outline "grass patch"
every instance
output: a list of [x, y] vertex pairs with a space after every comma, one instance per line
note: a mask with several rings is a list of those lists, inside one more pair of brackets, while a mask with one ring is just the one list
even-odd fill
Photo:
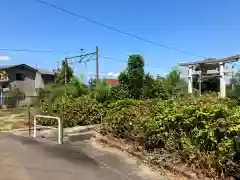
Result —
[[17, 117], [27, 117], [27, 110], [25, 109], [11, 109], [3, 110], [4, 109], [0, 110], [0, 117], [10, 116], [11, 115], [16, 114]]

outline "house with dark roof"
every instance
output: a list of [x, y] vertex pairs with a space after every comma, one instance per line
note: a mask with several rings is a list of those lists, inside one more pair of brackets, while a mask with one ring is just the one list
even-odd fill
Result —
[[37, 91], [38, 89], [43, 87], [47, 84], [50, 84], [55, 82], [55, 73], [52, 71], [42, 70], [34, 68], [25, 64], [20, 64], [16, 65], [0, 66], [0, 93], [1, 97], [0, 99], [0, 103], [3, 104], [4, 91], [8, 90], [12, 88], [16, 88], [20, 90], [20, 91], [24, 93], [25, 97], [32, 97], [37, 95]]

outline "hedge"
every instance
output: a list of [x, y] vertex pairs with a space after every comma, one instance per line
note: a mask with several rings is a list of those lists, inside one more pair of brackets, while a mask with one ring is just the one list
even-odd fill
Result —
[[[101, 119], [103, 115], [103, 109], [99, 103], [92, 99], [88, 96], [81, 96], [81, 97], [73, 99], [69, 98], [65, 98], [63, 97], [62, 99], [51, 104], [46, 104], [48, 103], [42, 102], [40, 104], [40, 110], [42, 114], [48, 114], [60, 117], [64, 120], [63, 121], [64, 127], [71, 127], [79, 125], [97, 124], [101, 122]], [[50, 119], [41, 119], [39, 123], [43, 125], [47, 125], [49, 126], [56, 125], [56, 121], [54, 121]]]
[[151, 150], [163, 148], [171, 152], [178, 152], [186, 163], [193, 164], [198, 168], [205, 170], [209, 174], [213, 172], [218, 173], [224, 172], [229, 173], [239, 170], [240, 134], [240, 107], [234, 101], [228, 100], [218, 100], [208, 97], [185, 99], [177, 102], [172, 100], [160, 100], [156, 103], [147, 103], [142, 101], [132, 100], [121, 100], [109, 105], [109, 109], [106, 115], [103, 119], [102, 132], [111, 134], [116, 137], [125, 139], [131, 137], [132, 141], [137, 143], [147, 150]]
[[[239, 170], [240, 162], [240, 106], [234, 101], [217, 99], [210, 96], [206, 96], [195, 98], [190, 97], [188, 98], [169, 100], [152, 100], [144, 101], [140, 100], [124, 99], [108, 104], [104, 106], [87, 96], [81, 96], [80, 98], [74, 99], [69, 98], [61, 100], [50, 105], [45, 103], [41, 103], [41, 108], [42, 112], [63, 117], [65, 127], [81, 125], [101, 123], [101, 133], [107, 134], [133, 142], [148, 151], [163, 149], [169, 152], [177, 152], [180, 156], [182, 161], [203, 170], [209, 174], [223, 173], [231, 173]], [[56, 125], [54, 121], [48, 120], [43, 120], [39, 123], [46, 125]]]

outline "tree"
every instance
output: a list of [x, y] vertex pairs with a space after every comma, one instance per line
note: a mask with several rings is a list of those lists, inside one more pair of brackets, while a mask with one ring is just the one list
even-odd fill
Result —
[[88, 86], [83, 83], [83, 79], [76, 77], [78, 76], [73, 76], [71, 80], [68, 84], [64, 85], [62, 84], [50, 84], [46, 86], [43, 88], [39, 89], [37, 103], [44, 102], [49, 105], [60, 101], [64, 98], [70, 98], [70, 99], [79, 97], [83, 95], [88, 93]]
[[69, 83], [73, 77], [74, 75], [73, 76], [73, 71], [71, 67], [69, 65], [67, 61], [68, 60], [63, 60], [62, 62], [62, 66], [60, 70], [57, 72], [56, 77], [56, 83], [61, 84], [65, 84], [65, 79], [67, 84], [68, 83]]
[[167, 74], [166, 78], [164, 78], [162, 79], [163, 83], [169, 94], [174, 95], [178, 95], [182, 93], [184, 93], [184, 91], [185, 91], [187, 87], [187, 83], [182, 79], [180, 75], [180, 71], [176, 68], [173, 68], [172, 71], [171, 71]]
[[126, 87], [131, 97], [135, 99], [139, 99], [141, 95], [143, 90], [144, 76], [144, 60], [142, 56], [138, 55], [131, 55], [130, 57], [129, 55], [128, 64], [126, 70], [121, 73], [120, 74], [118, 79], [120, 83], [121, 84]]
[[15, 107], [19, 105], [19, 101], [22, 100], [24, 100], [25, 94], [24, 92], [23, 92], [18, 88], [11, 87], [9, 91], [5, 92], [4, 93], [4, 105], [7, 105], [9, 107]]
[[228, 96], [240, 97], [240, 72], [239, 72], [237, 73], [236, 73], [230, 81], [229, 85], [227, 86], [227, 90]]
[[174, 87], [176, 87], [179, 83], [181, 78], [180, 77], [180, 71], [176, 68], [174, 68], [167, 74], [166, 79], [169, 85], [170, 85]]
[[168, 97], [167, 89], [164, 86], [162, 80], [157, 77], [156, 79], [148, 73], [144, 75], [144, 83], [143, 94], [143, 98], [156, 98], [167, 99]]
[[87, 94], [88, 93], [88, 89], [87, 84], [86, 86], [83, 82], [83, 77], [82, 79], [75, 76], [73, 76], [70, 82], [69, 81], [69, 85], [68, 83], [66, 87], [67, 88], [66, 90], [68, 95], [71, 95], [73, 97], [79, 97], [84, 94]]
[[105, 79], [97, 81], [95, 80], [97, 79], [90, 79], [89, 84], [90, 91], [90, 95], [99, 102], [104, 102], [108, 100], [109, 100], [110, 87], [109, 86], [106, 82]]

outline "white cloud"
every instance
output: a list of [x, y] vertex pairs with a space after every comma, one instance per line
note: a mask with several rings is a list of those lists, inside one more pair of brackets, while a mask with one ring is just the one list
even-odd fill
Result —
[[2, 60], [6, 61], [10, 59], [10, 57], [8, 56], [0, 56], [0, 60]]
[[[115, 73], [116, 72], [107, 72], [105, 73], [99, 73], [99, 76], [102, 77], [117, 77], [121, 74], [119, 72]], [[88, 72], [87, 75], [88, 73], [88, 77], [95, 77], [95, 72]]]
[[[95, 77], [96, 76], [96, 72], [87, 72], [88, 76]], [[107, 74], [105, 73], [99, 73], [99, 76], [103, 76]]]
[[106, 74], [109, 76], [118, 77], [120, 73], [119, 72], [115, 73], [114, 72], [110, 72]]
[[110, 72], [106, 74], [109, 76], [114, 76], [115, 73], [114, 72]]
[[117, 77], [121, 74], [118, 72], [113, 75], [116, 77]]

